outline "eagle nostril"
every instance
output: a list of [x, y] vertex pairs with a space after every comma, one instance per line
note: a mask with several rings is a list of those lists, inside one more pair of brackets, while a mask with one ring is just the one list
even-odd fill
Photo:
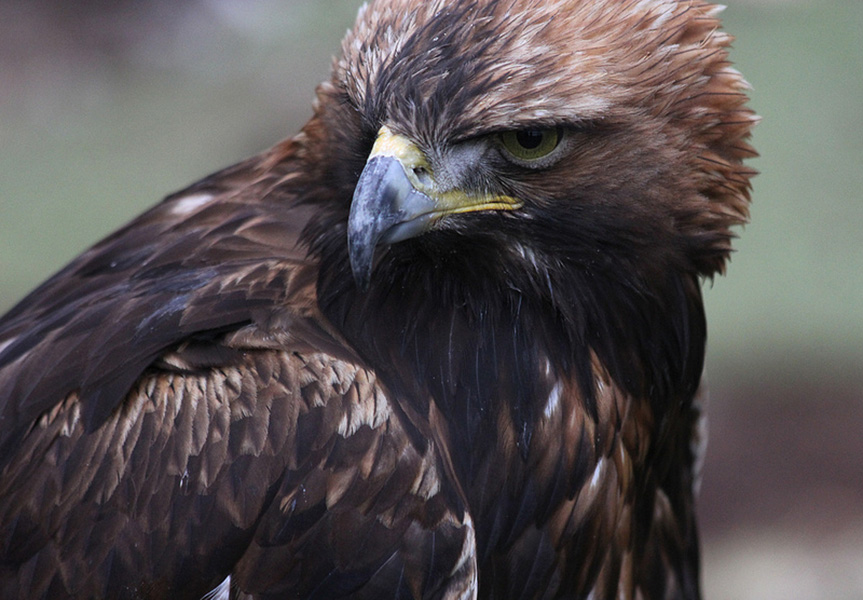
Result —
[[424, 166], [418, 166], [412, 168], [413, 173], [416, 177], [419, 182], [423, 185], [431, 185], [431, 175], [428, 169]]

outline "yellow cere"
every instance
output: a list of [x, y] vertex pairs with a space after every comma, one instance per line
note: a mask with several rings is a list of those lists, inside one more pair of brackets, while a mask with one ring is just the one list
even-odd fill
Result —
[[[401, 164], [408, 179], [414, 188], [433, 199], [437, 208], [435, 212], [438, 216], [488, 210], [515, 210], [523, 207], [523, 202], [519, 199], [504, 195], [485, 195], [469, 194], [460, 189], [439, 190], [434, 179], [434, 173], [427, 159], [421, 150], [407, 137], [394, 133], [386, 124], [380, 130], [368, 160], [381, 156], [393, 157]], [[423, 182], [419, 179], [418, 170], [427, 176]]]
[[429, 167], [427, 160], [421, 150], [412, 142], [404, 136], [394, 133], [385, 125], [380, 129], [371, 153], [370, 158], [378, 156], [390, 156], [396, 158], [406, 169], [427, 168]]

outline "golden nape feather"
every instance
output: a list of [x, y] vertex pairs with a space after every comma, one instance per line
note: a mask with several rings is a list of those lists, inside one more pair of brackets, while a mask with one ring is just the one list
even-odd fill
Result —
[[716, 6], [695, 0], [377, 0], [364, 7], [316, 101], [314, 116], [296, 137], [176, 193], [71, 262], [0, 319], [0, 598], [291, 598], [330, 599], [699, 598], [699, 552], [693, 499], [700, 459], [702, 374], [706, 329], [699, 280], [724, 271], [735, 226], [747, 221], [751, 172], [741, 161], [755, 154], [746, 141], [757, 118], [746, 106], [746, 82], [728, 63], [729, 36], [719, 29]]

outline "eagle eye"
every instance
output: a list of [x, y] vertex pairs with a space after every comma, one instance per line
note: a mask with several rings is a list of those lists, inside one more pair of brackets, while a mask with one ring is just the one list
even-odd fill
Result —
[[510, 157], [521, 163], [531, 163], [547, 156], [557, 148], [562, 138], [562, 132], [560, 128], [529, 128], [525, 129], [508, 131], [498, 134], [500, 142], [503, 148]]

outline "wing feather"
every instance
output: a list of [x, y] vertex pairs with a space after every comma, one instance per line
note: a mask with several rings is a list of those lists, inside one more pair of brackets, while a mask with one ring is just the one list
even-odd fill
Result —
[[0, 400], [2, 463], [0, 467], [0, 596], [14, 598], [145, 595], [199, 598], [231, 576], [231, 587], [251, 593], [271, 589], [322, 598], [373, 598], [390, 587], [405, 596], [471, 597], [476, 588], [476, 560], [463, 549], [475, 546], [472, 522], [452, 490], [435, 443], [415, 445], [420, 436], [394, 407], [386, 389], [318, 312], [315, 294], [317, 268], [296, 241], [309, 213], [301, 208], [275, 211], [252, 201], [243, 205], [215, 195], [190, 216], [182, 199], [195, 191], [171, 198], [89, 251], [24, 300], [0, 324], [0, 387], [8, 391]]

